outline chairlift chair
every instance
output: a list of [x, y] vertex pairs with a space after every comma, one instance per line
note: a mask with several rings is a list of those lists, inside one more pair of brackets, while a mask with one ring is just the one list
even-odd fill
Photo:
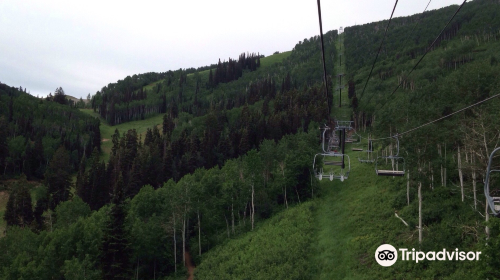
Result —
[[375, 161], [375, 160], [372, 155], [373, 153], [373, 147], [372, 142], [369, 138], [368, 141], [368, 146], [365, 152], [366, 152], [366, 158], [362, 158], [358, 157], [358, 161], [362, 163], [374, 163]]
[[[361, 142], [362, 137], [357, 134], [355, 130], [354, 132], [349, 138], [351, 139], [353, 143], [358, 145], [362, 143]], [[351, 150], [354, 151], [359, 152], [363, 151], [363, 149], [358, 147], [352, 147]], [[354, 134], [357, 136], [355, 138], [353, 135]]]
[[490, 209], [492, 214], [497, 217], [500, 217], [500, 197], [491, 196], [490, 185], [491, 181], [492, 173], [496, 172], [500, 172], [500, 170], [496, 170], [492, 169], [492, 163], [494, 154], [498, 151], [500, 151], [500, 147], [493, 150], [493, 151], [490, 155], [486, 173], [484, 183], [484, 189], [486, 198]]
[[336, 130], [344, 130], [342, 129], [350, 130], [352, 129], [352, 125], [353, 121], [336, 121], [335, 131]]
[[333, 151], [333, 149], [340, 147], [340, 142], [338, 137], [337, 137], [335, 133], [332, 133], [332, 135], [329, 139], [328, 143], [328, 147], [329, 151]]
[[[403, 157], [398, 156], [399, 152], [399, 141], [397, 137], [396, 136], [397, 144], [397, 152], [395, 155], [383, 156], [378, 156], [375, 162], [375, 170], [377, 175], [380, 176], [404, 176], [405, 172], [405, 162]], [[382, 169], [378, 164], [384, 160], [390, 160], [392, 167], [392, 169]], [[402, 165], [402, 169], [399, 169], [400, 165]]]
[[329, 148], [328, 145], [325, 149], [325, 137], [326, 131], [330, 129], [329, 127], [325, 125], [324, 129], [323, 127], [322, 140], [322, 149], [324, 153], [328, 153], [329, 152]]
[[[315, 170], [315, 175], [320, 181], [324, 178], [329, 178], [331, 182], [334, 179], [340, 179], [342, 182], [349, 177], [350, 171], [350, 159], [347, 154], [333, 153], [320, 153], [315, 155], [313, 163], [313, 170]], [[340, 171], [336, 172], [331, 168], [326, 175], [323, 168], [316, 172], [316, 156], [323, 156], [323, 158], [328, 157], [340, 157], [347, 158], [347, 162], [346, 167], [348, 168], [341, 168]], [[344, 162], [342, 161], [325, 161], [324, 159], [323, 164], [325, 166], [342, 166]]]

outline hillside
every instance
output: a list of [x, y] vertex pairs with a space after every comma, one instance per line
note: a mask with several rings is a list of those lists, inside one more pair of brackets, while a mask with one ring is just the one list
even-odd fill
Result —
[[[321, 196], [313, 199], [315, 227], [305, 238], [313, 236], [315, 240], [301, 257], [301, 262], [308, 262], [306, 279], [490, 279], [499, 277], [494, 268], [497, 264], [498, 219], [491, 216], [485, 223], [485, 200], [482, 182], [489, 154], [498, 144], [499, 126], [497, 114], [500, 103], [497, 98], [473, 109], [399, 137], [400, 147], [399, 155], [405, 157], [407, 177], [388, 177], [376, 176], [374, 164], [359, 163], [356, 157], [365, 157], [366, 153], [349, 151], [352, 171], [347, 181], [321, 182]], [[355, 104], [350, 99], [351, 108], [333, 108], [332, 115], [344, 116], [353, 110], [352, 117], [364, 139], [361, 145], [349, 144], [366, 149], [369, 132], [373, 138], [383, 138], [406, 131], [500, 93], [498, 82], [499, 26], [491, 18], [500, 12], [498, 3], [491, 1], [473, 1], [466, 4], [444, 35], [410, 76], [406, 76], [432, 40], [426, 39], [415, 45], [406, 40], [409, 34], [419, 38], [434, 38], [458, 7], [454, 6], [405, 18], [395, 19], [388, 34], [387, 40], [364, 95], [361, 94], [387, 21], [347, 28], [341, 38], [345, 40], [347, 83], [353, 89], [359, 103]], [[401, 248], [413, 248], [424, 251], [454, 250], [481, 251], [484, 258], [476, 262], [398, 262], [390, 268], [381, 267], [375, 262], [373, 255], [378, 246], [385, 243]], [[225, 256], [234, 252], [234, 247], [254, 249], [254, 241], [263, 232], [273, 230], [269, 225], [221, 247], [206, 255], [199, 267], [199, 278], [210, 277], [210, 264], [220, 261], [219, 268], [231, 263], [231, 269], [222, 269], [218, 277], [230, 279], [244, 279], [247, 272], [246, 263], [254, 261], [235, 256], [236, 260], [223, 261]], [[374, 141], [376, 154], [395, 153], [395, 141]], [[419, 211], [418, 192], [420, 183], [422, 195], [422, 242], [419, 242]], [[296, 266], [281, 275], [282, 279], [296, 279], [291, 276], [304, 271], [304, 266]], [[272, 246], [261, 246], [254, 255], [272, 253]], [[286, 239], [277, 233], [266, 238], [277, 243]], [[282, 259], [297, 257], [297, 253], [291, 250], [281, 254]], [[272, 268], [274, 263], [264, 258], [252, 267], [268, 264]], [[391, 94], [400, 81], [403, 88]], [[498, 193], [496, 182], [492, 193]], [[275, 271], [284, 271], [278, 264]], [[337, 91], [334, 95], [334, 101], [339, 97]], [[408, 53], [407, 58], [397, 54]], [[300, 206], [295, 206], [291, 211], [296, 211]], [[407, 49], [420, 51], [412, 53]], [[416, 28], [412, 24], [419, 21]]]
[[[10, 112], [12, 118], [0, 116], [0, 124], [8, 128], [9, 136], [4, 138], [0, 128], [0, 148], [6, 147], [9, 155], [19, 147], [37, 145], [36, 129], [22, 122], [27, 103], [37, 117], [41, 107], [49, 113], [39, 131], [50, 131], [51, 140], [66, 148], [53, 149], [40, 179], [44, 185], [31, 194], [24, 177], [26, 152], [20, 150], [17, 166], [4, 159], [16, 184], [8, 212], [5, 197], [0, 203], [9, 225], [0, 244], [0, 279], [80, 279], [82, 275], [91, 279], [119, 277], [141, 279], [185, 279], [195, 264], [194, 279], [499, 279], [500, 220], [489, 214], [482, 185], [489, 153], [500, 143], [499, 97], [462, 111], [462, 109], [500, 94], [500, 29], [498, 0], [469, 1], [445, 29], [446, 23], [459, 7], [453, 6], [393, 20], [372, 76], [367, 79], [387, 21], [349, 27], [339, 36], [335, 30], [325, 33], [329, 96], [325, 96], [318, 35], [300, 42], [290, 51], [265, 57], [251, 53], [205, 67], [135, 75], [105, 86], [92, 100], [92, 109], [76, 110], [53, 101], [37, 100], [33, 103], [19, 89], [7, 88], [8, 94], [0, 95], [0, 112]], [[349, 134], [362, 142], [347, 143], [346, 152], [350, 159], [350, 174], [345, 180], [329, 179], [328, 169], [339, 172], [339, 165], [319, 155], [313, 168], [314, 155], [321, 151], [321, 125], [334, 126], [334, 120], [352, 120], [356, 129]], [[381, 267], [373, 256], [381, 243], [421, 251], [482, 251], [480, 261], [404, 261], [400, 259], [391, 267]], [[358, 160], [367, 157], [368, 139], [372, 140], [374, 163], [363, 163]], [[498, 176], [492, 176], [491, 195], [498, 196]], [[396, 171], [405, 176], [376, 176], [379, 170]], [[410, 75], [411, 69], [428, 49], [428, 54]], [[444, 32], [431, 48], [430, 44], [444, 27]], [[317, 180], [321, 167], [325, 170], [322, 181]], [[74, 185], [72, 195], [60, 196]], [[22, 145], [12, 140], [25, 136]], [[77, 176], [72, 184], [68, 179], [70, 173]], [[500, 164], [498, 156], [493, 163], [495, 170]], [[60, 193], [53, 185], [62, 186]]]

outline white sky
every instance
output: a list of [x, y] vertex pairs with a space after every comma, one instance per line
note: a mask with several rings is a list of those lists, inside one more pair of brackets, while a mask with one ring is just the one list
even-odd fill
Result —
[[[162, 72], [182, 68], [199, 67], [236, 57], [243, 52], [259, 52], [267, 56], [277, 51], [289, 51], [299, 41], [319, 34], [317, 2], [313, 0], [254, 0], [250, 1], [224, 0], [104, 1], [62, 1], [46, 0], [40, 1], [0, 0], [0, 82], [13, 86], [26, 88], [31, 94], [44, 96], [61, 86], [67, 94], [77, 97], [86, 97], [88, 93], [93, 94], [104, 86], [130, 75], [148, 72]], [[389, 19], [395, 0], [362, 0], [328, 1], [322, 0], [323, 32], [353, 25]], [[400, 0], [394, 17], [410, 15], [422, 12], [429, 0]], [[433, 0], [429, 6], [429, 10], [462, 3], [462, 0]]]

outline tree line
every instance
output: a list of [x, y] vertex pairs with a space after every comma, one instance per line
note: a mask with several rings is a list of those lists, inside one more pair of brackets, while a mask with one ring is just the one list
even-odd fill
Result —
[[45, 220], [45, 230], [37, 234], [27, 228], [9, 227], [6, 237], [0, 239], [0, 247], [5, 254], [0, 255], [0, 265], [5, 268], [2, 272], [2, 277], [25, 277], [36, 276], [45, 279], [65, 277], [69, 280], [84, 274], [91, 279], [129, 277], [134, 274], [139, 279], [148, 279], [181, 273], [185, 252], [189, 250], [198, 263], [202, 254], [228, 238], [255, 228], [255, 224], [258, 220], [269, 217], [276, 211], [292, 204], [303, 202], [317, 194], [317, 181], [312, 174], [310, 162], [318, 144], [318, 131], [311, 128], [309, 133], [302, 132], [284, 137], [281, 141], [265, 140], [258, 150], [250, 150], [244, 156], [228, 161], [221, 167], [216, 166], [210, 169], [201, 168], [177, 181], [171, 180], [159, 186], [146, 185], [132, 198], [126, 199], [128, 187], [124, 179], [127, 175], [121, 170], [114, 185], [109, 188], [112, 202], [95, 211], [78, 196], [56, 205], [52, 220]]
[[101, 138], [99, 127], [100, 123], [98, 119], [89, 116], [71, 107], [60, 104], [67, 102], [63, 95], [61, 101], [57, 95], [55, 101], [38, 99], [16, 88], [0, 84], [0, 176], [8, 178], [25, 174], [28, 180], [35, 179], [42, 179], [57, 149], [62, 146], [69, 152], [68, 170], [77, 171], [81, 157], [89, 157], [94, 148], [100, 151]]

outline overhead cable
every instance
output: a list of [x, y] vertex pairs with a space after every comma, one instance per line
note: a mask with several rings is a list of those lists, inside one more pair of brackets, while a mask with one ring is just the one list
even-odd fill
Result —
[[[325, 58], [324, 40], [323, 37], [322, 24], [321, 11], [320, 0], [317, 0], [318, 12], [319, 21], [320, 33], [321, 44], [322, 56], [323, 67], [324, 77], [325, 92], [327, 103], [328, 103], [329, 98], [328, 91], [327, 76]], [[328, 107], [328, 114], [330, 117], [330, 110], [331, 110], [330, 106], [326, 106]]]
[[367, 79], [361, 95], [360, 94], [360, 98], [362, 98], [366, 88], [368, 82], [371, 76], [375, 65], [377, 61], [378, 57], [380, 53], [388, 31], [394, 12], [398, 3], [398, 0], [396, 0], [394, 7], [392, 11], [391, 16], [385, 29], [384, 35], [380, 45], [376, 56], [371, 69], [369, 75]]

